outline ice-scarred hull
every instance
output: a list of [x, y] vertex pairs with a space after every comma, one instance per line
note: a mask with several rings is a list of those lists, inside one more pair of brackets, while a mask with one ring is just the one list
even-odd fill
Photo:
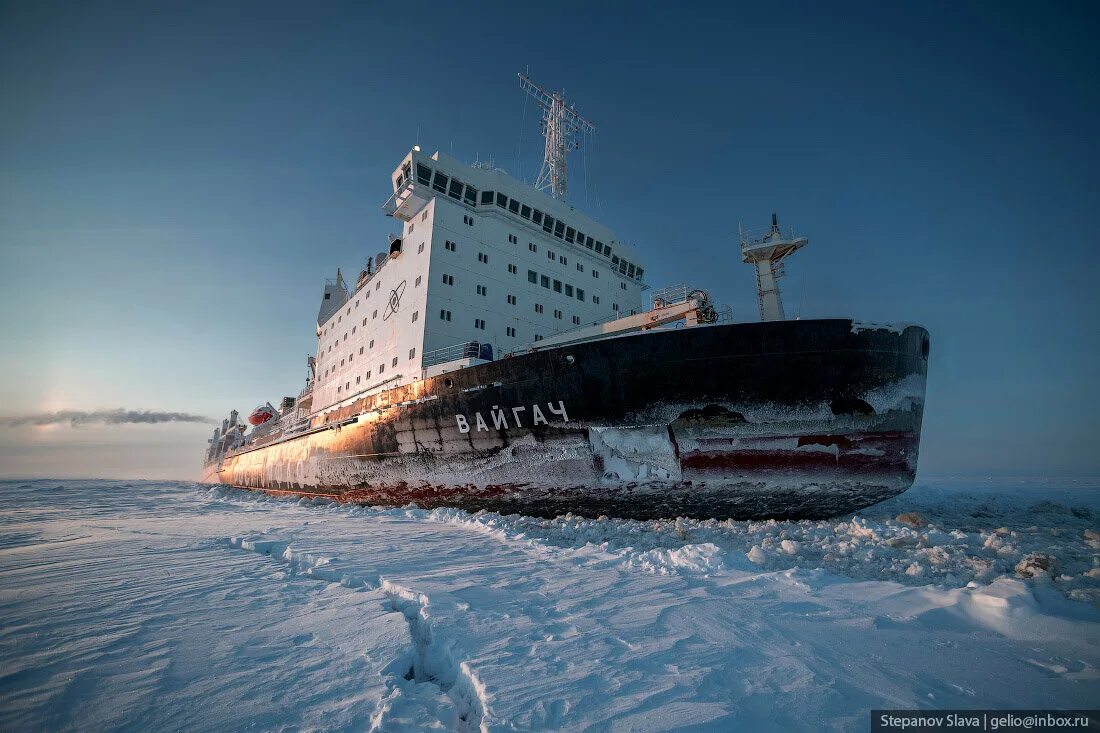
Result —
[[372, 395], [324, 416], [294, 436], [274, 434], [207, 466], [204, 481], [247, 488], [324, 495], [364, 504], [443, 506], [545, 515], [566, 513], [635, 517], [823, 517], [853, 511], [905, 491], [914, 479], [924, 400], [929, 335], [922, 327], [865, 327], [838, 319], [725, 325], [655, 331], [550, 349], [474, 366]]

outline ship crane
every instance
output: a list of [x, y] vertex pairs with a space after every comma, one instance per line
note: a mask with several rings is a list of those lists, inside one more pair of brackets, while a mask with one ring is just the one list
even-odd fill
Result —
[[755, 265], [761, 321], [785, 321], [785, 317], [778, 280], [785, 275], [784, 259], [809, 243], [807, 237], [798, 237], [790, 230], [785, 236], [778, 225], [777, 216], [773, 211], [771, 227], [762, 236], [740, 229], [740, 237], [743, 262]]
[[718, 317], [707, 293], [702, 290], [687, 291], [686, 287], [681, 285], [665, 289], [654, 294], [652, 310], [578, 329], [574, 329], [539, 341], [529, 349], [535, 351], [570, 344], [575, 344], [628, 333], [646, 331], [684, 320], [686, 327], [715, 323]]

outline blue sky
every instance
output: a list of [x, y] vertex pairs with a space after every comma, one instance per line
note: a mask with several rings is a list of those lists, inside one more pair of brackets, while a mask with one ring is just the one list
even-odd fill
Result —
[[[927, 475], [1099, 475], [1100, 461], [1091, 436], [1098, 404], [1097, 212], [1100, 207], [1100, 147], [1097, 142], [1100, 5], [989, 3], [554, 4], [369, 5], [365, 3], [3, 3], [0, 7], [0, 296], [0, 413], [123, 407], [220, 415], [299, 390], [323, 277], [358, 268], [395, 228], [378, 208], [389, 194], [388, 174], [413, 142], [472, 161], [479, 154], [524, 179], [536, 175], [541, 149], [535, 112], [517, 87], [517, 70], [565, 92], [599, 128], [590, 148], [572, 158], [571, 200], [640, 250], [652, 285], [685, 282], [708, 289], [745, 321], [756, 318], [752, 271], [737, 258], [737, 221], [762, 226], [773, 209], [812, 239], [789, 265], [785, 299], [791, 314], [921, 322], [933, 337], [921, 471]], [[194, 476], [204, 444], [205, 426], [0, 429], [0, 474]]]

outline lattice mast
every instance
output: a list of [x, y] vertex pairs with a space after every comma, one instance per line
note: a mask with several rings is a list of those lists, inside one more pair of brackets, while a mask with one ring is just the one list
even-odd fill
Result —
[[545, 139], [544, 158], [535, 186], [538, 190], [548, 190], [553, 197], [566, 201], [567, 179], [566, 155], [568, 151], [581, 147], [578, 135], [591, 134], [595, 129], [594, 124], [579, 115], [572, 106], [566, 103], [563, 92], [549, 92], [523, 74], [518, 74], [522, 89], [535, 99], [542, 109], [542, 125]]

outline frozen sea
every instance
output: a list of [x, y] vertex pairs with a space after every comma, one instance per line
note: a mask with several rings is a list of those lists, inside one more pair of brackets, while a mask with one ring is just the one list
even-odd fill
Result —
[[[282, 499], [188, 483], [80, 481], [6, 481], [0, 490], [0, 730], [380, 730], [612, 730], [867, 730], [873, 708], [1087, 708], [1100, 696], [1100, 481], [942, 481], [920, 484], [902, 496], [849, 517], [813, 522], [628, 521], [563, 517], [553, 520], [447, 510], [364, 508]], [[1026, 571], [1035, 553], [1054, 558], [1050, 571]], [[894, 519], [903, 512], [919, 512], [929, 524], [913, 527]]]

